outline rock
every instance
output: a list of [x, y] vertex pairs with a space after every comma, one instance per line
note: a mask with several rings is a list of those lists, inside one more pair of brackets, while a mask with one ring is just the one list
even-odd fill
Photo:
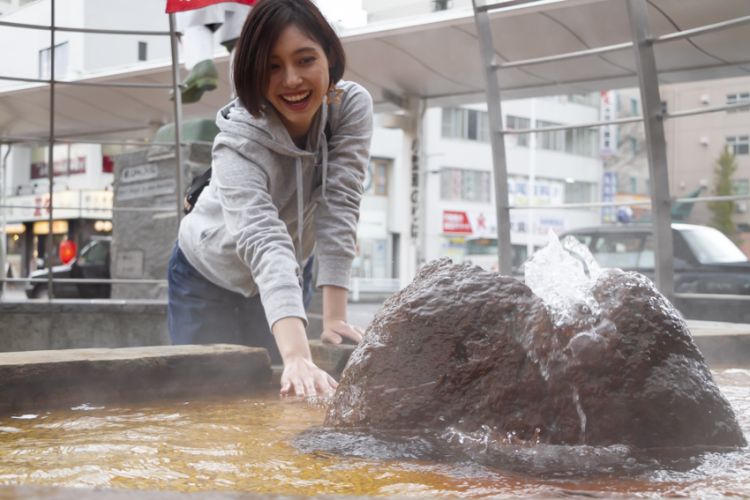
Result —
[[592, 293], [612, 326], [609, 343], [600, 348], [599, 359], [580, 360], [569, 368], [567, 377], [578, 389], [581, 405], [590, 417], [586, 432], [587, 441], [593, 443], [625, 442], [641, 448], [698, 446], [742, 446], [746, 444], [733, 410], [714, 382], [711, 374], [684, 321], [669, 301], [659, 293], [649, 279], [637, 273], [611, 270], [597, 281]]
[[454, 265], [446, 258], [425, 265], [410, 285], [386, 301], [367, 330], [365, 338], [351, 356], [326, 417], [325, 426], [341, 431], [425, 431], [512, 437], [508, 442], [606, 446], [619, 443], [639, 448], [697, 446], [743, 446], [745, 441], [730, 405], [720, 393], [682, 318], [645, 276], [614, 271], [603, 272], [592, 291], [600, 310], [581, 307], [566, 322], [554, 324], [542, 300], [520, 281], [466, 265]]

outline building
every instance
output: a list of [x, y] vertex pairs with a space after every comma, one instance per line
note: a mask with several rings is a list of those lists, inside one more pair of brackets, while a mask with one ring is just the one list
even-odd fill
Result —
[[[495, 239], [497, 233], [492, 158], [489, 136], [488, 117], [485, 104], [465, 107], [427, 109], [424, 120], [425, 189], [423, 254], [425, 261], [446, 255], [460, 261], [464, 259], [467, 249], [467, 241], [477, 237]], [[589, 203], [599, 201], [601, 174], [598, 133], [595, 129], [577, 129], [531, 134], [506, 135], [506, 151], [509, 179], [509, 201], [511, 206], [522, 207], [531, 203], [536, 206], [556, 206], [566, 203]], [[504, 101], [503, 107], [505, 129], [526, 129], [596, 121], [599, 114], [599, 103], [596, 95], [570, 96]], [[562, 210], [557, 209], [511, 210], [511, 242], [519, 252], [515, 257], [517, 265], [523, 260], [529, 250], [546, 244], [549, 231], [559, 233], [570, 228], [598, 224], [601, 218], [598, 209], [580, 208]]]
[[[714, 167], [724, 147], [734, 154], [738, 167], [732, 179], [734, 195], [750, 195], [750, 108], [707, 113], [669, 119], [664, 122], [671, 197], [676, 198], [697, 198], [715, 195]], [[650, 176], [643, 123], [636, 123], [606, 126], [601, 128], [602, 157], [604, 162], [603, 201], [612, 201], [621, 207], [630, 206], [632, 213], [631, 221], [650, 221], [650, 208], [646, 205], [628, 205], [650, 201]], [[660, 86], [660, 93], [666, 113], [750, 102], [750, 77], [729, 78]], [[620, 89], [602, 93], [602, 120], [641, 116], [639, 89]], [[703, 225], [711, 225], [712, 214], [708, 202], [676, 203], [673, 207], [673, 219]], [[750, 214], [748, 210], [748, 200], [736, 200], [733, 221], [739, 230], [736, 239], [746, 254], [750, 256]], [[603, 223], [618, 222], [616, 207], [603, 209]]]
[[[734, 153], [738, 168], [733, 177], [734, 195], [750, 195], [750, 108], [689, 116], [668, 120], [665, 124], [668, 162], [670, 167], [670, 193], [676, 197], [684, 197], [701, 187], [705, 188], [703, 195], [714, 195], [714, 168], [724, 146]], [[662, 89], [662, 98], [669, 111], [676, 111], [750, 102], [750, 77], [736, 78], [669, 85]], [[748, 200], [740, 200], [735, 203], [734, 222], [743, 233], [750, 233], [750, 213], [748, 209]], [[707, 203], [696, 203], [689, 221], [699, 224], [710, 224], [712, 215]], [[750, 255], [750, 234], [745, 234], [745, 253]]]
[[[602, 207], [602, 223], [649, 221], [651, 216], [650, 206], [643, 203], [650, 203], [650, 176], [644, 127], [641, 121], [631, 123], [601, 126], [599, 130], [603, 167], [602, 190], [602, 202], [615, 202], [615, 206]], [[601, 91], [601, 121], [641, 117], [641, 102], [639, 88]]]

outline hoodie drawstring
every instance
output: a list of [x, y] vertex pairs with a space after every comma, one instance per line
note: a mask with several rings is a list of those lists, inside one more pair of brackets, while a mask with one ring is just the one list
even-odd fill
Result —
[[328, 164], [328, 147], [327, 138], [324, 133], [322, 136], [322, 179], [321, 194], [323, 200], [327, 200], [326, 195], [327, 176]]
[[[302, 287], [302, 270], [304, 267], [302, 252], [303, 252], [304, 197], [303, 192], [303, 178], [302, 157], [297, 157], [295, 161], [297, 193], [297, 243], [296, 256], [300, 271], [299, 279]], [[323, 200], [326, 200], [326, 193], [328, 162], [328, 144], [326, 135], [323, 131], [320, 135], [320, 143], [322, 150], [322, 175], [321, 196]], [[326, 124], [328, 119], [328, 97], [324, 96], [322, 123]], [[323, 125], [322, 130], [326, 129]]]
[[302, 159], [298, 156], [295, 161], [296, 173], [297, 195], [297, 235], [298, 243], [296, 251], [296, 256], [300, 271], [299, 279], [302, 284], [302, 270], [304, 267], [302, 262], [303, 242], [303, 231], [304, 217], [303, 208], [304, 204], [303, 185]]

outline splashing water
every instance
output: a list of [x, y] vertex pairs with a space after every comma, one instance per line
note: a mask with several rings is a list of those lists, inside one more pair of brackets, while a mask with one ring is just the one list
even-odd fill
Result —
[[587, 417], [582, 407], [580, 400], [579, 394], [577, 388], [573, 387], [572, 393], [573, 397], [574, 405], [575, 403], [577, 413], [579, 417], [580, 421], [581, 440], [584, 444], [585, 442]]
[[599, 312], [598, 304], [591, 294], [591, 290], [597, 279], [602, 274], [602, 270], [587, 248], [572, 236], [568, 237], [561, 243], [554, 232], [550, 231], [548, 244], [534, 254], [524, 265], [525, 284], [545, 302], [556, 326], [560, 326], [573, 320], [573, 313], [582, 307], [594, 314]]

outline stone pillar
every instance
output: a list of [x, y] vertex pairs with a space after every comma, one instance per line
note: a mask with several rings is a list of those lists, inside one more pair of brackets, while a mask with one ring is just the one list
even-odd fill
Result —
[[[177, 236], [175, 157], [174, 147], [155, 147], [122, 154], [115, 157], [114, 186], [113, 237], [111, 253], [111, 278], [165, 280], [168, 260]], [[186, 187], [197, 176], [209, 167], [211, 158], [211, 145], [203, 143], [192, 143], [183, 148], [184, 165], [182, 174]], [[167, 292], [166, 283], [160, 284], [112, 284], [112, 299], [166, 299]]]

